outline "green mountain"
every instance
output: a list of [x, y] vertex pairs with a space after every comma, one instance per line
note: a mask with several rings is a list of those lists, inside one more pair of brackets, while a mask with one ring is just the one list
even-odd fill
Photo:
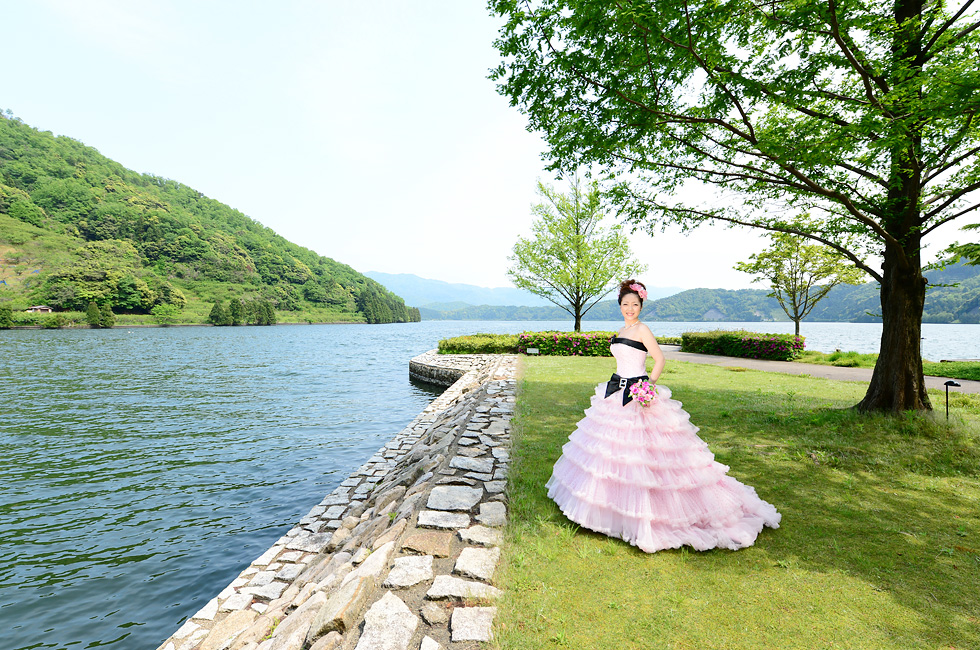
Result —
[[187, 322], [203, 322], [214, 302], [239, 298], [246, 304], [272, 304], [282, 320], [326, 322], [403, 322], [420, 320], [419, 310], [407, 307], [400, 297], [350, 267], [295, 244], [238, 211], [173, 180], [131, 171], [78, 141], [31, 128], [8, 112], [0, 115], [0, 301], [19, 311], [37, 303], [60, 310], [84, 311], [90, 302], [109, 305], [118, 313], [146, 313], [160, 304], [182, 310]]
[[[787, 317], [775, 299], [768, 297], [768, 291], [759, 289], [728, 290], [724, 289], [692, 289], [645, 303], [643, 318], [649, 321], [707, 322], [714, 321], [788, 321]], [[923, 321], [933, 323], [980, 323], [980, 266], [972, 266], [959, 262], [941, 270], [932, 270], [926, 274], [931, 286], [927, 291]], [[835, 287], [814, 309], [804, 321], [859, 322], [874, 322], [880, 319], [874, 315], [880, 311], [878, 284], [872, 282], [854, 286], [846, 285]], [[421, 308], [421, 314], [428, 320], [564, 320], [572, 318], [559, 307], [479, 306], [454, 306], [450, 309]], [[586, 321], [614, 321], [622, 318], [615, 300], [601, 301], [582, 318]]]

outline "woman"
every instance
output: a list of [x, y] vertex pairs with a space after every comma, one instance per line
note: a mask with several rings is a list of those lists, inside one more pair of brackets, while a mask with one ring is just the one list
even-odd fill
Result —
[[[612, 340], [611, 351], [617, 362], [617, 371], [610, 381], [599, 385], [583, 420], [569, 438], [547, 484], [548, 494], [570, 520], [592, 530], [623, 539], [647, 552], [688, 545], [699, 551], [717, 548], [737, 549], [752, 545], [763, 526], [778, 527], [781, 516], [772, 505], [761, 500], [752, 489], [727, 475], [728, 467], [716, 462], [684, 411], [666, 387], [656, 385], [654, 401], [644, 406], [631, 396], [630, 388], [645, 379], [654, 384], [665, 366], [665, 358], [649, 328], [638, 320], [646, 292], [644, 284], [630, 279], [620, 286], [619, 302], [625, 325]], [[655, 360], [652, 372], [648, 378], [644, 368], [648, 354]]]

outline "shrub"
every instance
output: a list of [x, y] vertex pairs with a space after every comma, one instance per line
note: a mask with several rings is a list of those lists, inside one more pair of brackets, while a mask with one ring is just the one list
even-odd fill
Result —
[[14, 325], [12, 313], [12, 309], [10, 305], [0, 305], [0, 329], [10, 329]]
[[518, 352], [526, 354], [528, 348], [536, 348], [541, 355], [565, 356], [611, 356], [610, 347], [611, 337], [616, 336], [614, 332], [601, 331], [597, 332], [568, 332], [546, 331], [544, 332], [522, 332], [518, 337]]
[[41, 327], [48, 329], [59, 329], [67, 325], [67, 319], [60, 314], [52, 313], [50, 314], [46, 314], [41, 321]]
[[798, 357], [804, 349], [804, 338], [789, 334], [779, 334], [757, 333], [742, 330], [736, 331], [715, 330], [708, 332], [685, 332], [682, 336], [681, 350], [685, 352], [720, 355], [736, 357], [786, 361], [790, 361]]
[[[440, 340], [438, 346], [438, 354], [526, 354], [527, 348], [537, 348], [539, 355], [584, 356], [612, 356], [609, 348], [611, 339], [616, 332], [588, 332], [582, 333], [549, 331], [547, 332], [524, 332], [518, 335], [483, 333]], [[659, 343], [666, 345], [680, 345], [680, 337], [656, 337]]]
[[438, 354], [512, 354], [517, 352], [518, 344], [518, 336], [510, 334], [494, 334], [481, 333], [473, 335], [456, 337], [440, 340], [438, 344]]

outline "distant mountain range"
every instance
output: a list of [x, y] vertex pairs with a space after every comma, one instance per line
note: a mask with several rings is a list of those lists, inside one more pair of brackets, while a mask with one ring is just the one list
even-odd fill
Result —
[[[403, 298], [406, 303], [437, 312], [457, 310], [475, 306], [544, 307], [554, 306], [550, 302], [529, 292], [511, 287], [489, 288], [465, 284], [426, 279], [412, 274], [393, 274], [369, 271], [363, 274], [381, 284], [390, 291]], [[684, 290], [677, 287], [648, 287], [648, 295], [654, 299], [669, 296]]]
[[[492, 289], [427, 280], [410, 275], [390, 275], [370, 272], [365, 274], [419, 307], [423, 320], [564, 320], [572, 318], [563, 310], [540, 299], [535, 304], [528, 299], [529, 294], [516, 289]], [[784, 321], [788, 319], [777, 301], [763, 289], [728, 290], [724, 289], [695, 289], [683, 291], [669, 288], [651, 288], [644, 310], [644, 320], [700, 322], [721, 321]], [[927, 292], [923, 321], [933, 323], [980, 323], [980, 267], [959, 263], [942, 270], [933, 270], [925, 274], [932, 286]], [[877, 282], [835, 287], [815, 308], [805, 320], [831, 322], [875, 322], [880, 308]], [[593, 307], [582, 319], [595, 321], [617, 320], [621, 318], [616, 300], [605, 300]], [[524, 301], [502, 304], [514, 292]], [[401, 279], [406, 284], [398, 284], [388, 278]]]

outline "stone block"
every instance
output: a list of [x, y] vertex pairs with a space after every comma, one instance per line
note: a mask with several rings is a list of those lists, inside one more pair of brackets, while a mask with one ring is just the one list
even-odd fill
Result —
[[243, 610], [249, 607], [253, 599], [252, 595], [247, 593], [234, 593], [222, 602], [219, 608], [220, 611], [228, 611]]
[[502, 593], [499, 589], [479, 582], [469, 581], [445, 575], [437, 575], [425, 598], [432, 600], [437, 600], [449, 598], [459, 599], [476, 598], [483, 598], [490, 599], [499, 597]]
[[233, 612], [217, 623], [199, 646], [199, 650], [221, 650], [229, 647], [236, 637], [249, 628], [259, 616], [257, 612], [247, 609]]
[[400, 598], [391, 592], [386, 592], [382, 598], [373, 604], [364, 617], [364, 628], [355, 650], [407, 650], [419, 622], [418, 617], [414, 615]]
[[373, 583], [376, 583], [382, 572], [388, 568], [389, 560], [394, 550], [394, 542], [389, 542], [372, 553], [364, 562], [345, 577], [341, 584], [345, 584], [361, 577], [368, 577], [372, 579]]
[[433, 488], [427, 501], [427, 507], [434, 510], [449, 511], [468, 511], [483, 498], [483, 489], [463, 486], [438, 486]]
[[363, 577], [351, 581], [342, 586], [327, 599], [314, 618], [307, 637], [307, 642], [311, 643], [320, 637], [332, 631], [345, 632], [357, 623], [360, 614], [374, 586], [373, 579]]
[[486, 546], [497, 546], [501, 544], [503, 540], [503, 536], [500, 531], [480, 525], [476, 525], [466, 529], [459, 530], [459, 536], [464, 542]]
[[379, 536], [372, 545], [372, 550], [376, 550], [385, 544], [396, 540], [404, 531], [407, 525], [407, 519], [402, 519], [396, 523], [389, 529]]
[[492, 624], [496, 611], [496, 607], [458, 607], [453, 610], [450, 626], [453, 642], [472, 641], [489, 642], [492, 638]]
[[291, 538], [285, 544], [287, 549], [316, 553], [322, 552], [332, 537], [332, 533], [318, 533], [310, 534], [308, 533], [303, 535], [298, 535]]
[[250, 594], [262, 600], [274, 600], [280, 597], [290, 584], [283, 582], [275, 581], [261, 587], [246, 587], [241, 590], [241, 594]]
[[425, 636], [422, 640], [419, 650], [442, 650], [443, 646], [429, 636]]
[[419, 513], [418, 520], [418, 526], [425, 528], [454, 529], [469, 527], [470, 523], [470, 517], [468, 514], [433, 511], [426, 510]]
[[402, 550], [407, 550], [423, 554], [439, 557], [448, 557], [452, 552], [452, 532], [444, 532], [426, 531], [416, 533], [408, 537], [401, 545]]
[[493, 470], [493, 461], [489, 459], [472, 458], [464, 456], [455, 456], [450, 462], [450, 467], [480, 473], [491, 473]]
[[432, 566], [433, 556], [429, 555], [413, 556], [399, 557], [394, 560], [394, 565], [383, 584], [387, 588], [405, 588], [413, 586], [421, 582], [432, 579], [433, 571]]
[[497, 564], [500, 558], [500, 548], [480, 548], [468, 547], [463, 549], [455, 564], [454, 573], [467, 577], [488, 581], [492, 578]]
[[496, 527], [502, 527], [506, 522], [506, 506], [500, 502], [489, 502], [480, 504], [480, 512], [475, 518], [481, 523], [487, 526]]
[[449, 612], [446, 607], [431, 601], [423, 603], [420, 612], [422, 617], [427, 624], [431, 626], [438, 626], [446, 624], [449, 619]]

